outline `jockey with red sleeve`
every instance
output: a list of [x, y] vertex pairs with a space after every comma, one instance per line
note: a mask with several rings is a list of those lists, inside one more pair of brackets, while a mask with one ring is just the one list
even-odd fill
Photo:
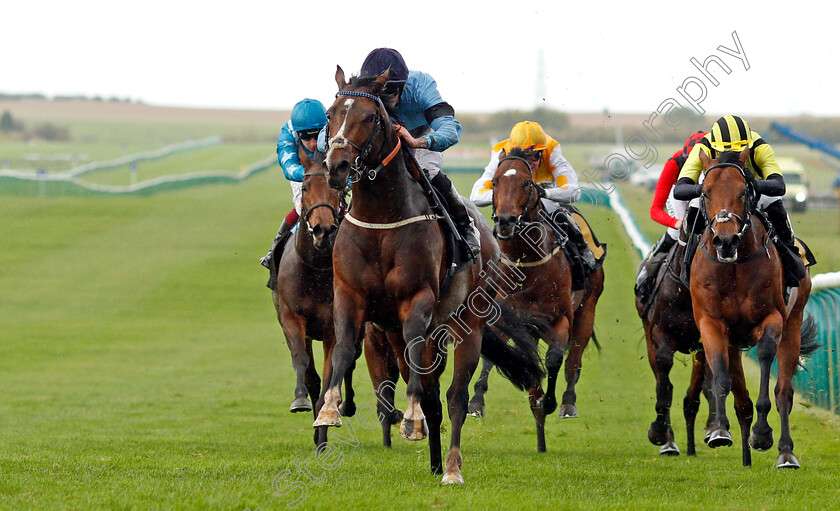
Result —
[[292, 229], [298, 221], [301, 210], [302, 180], [305, 172], [297, 152], [302, 147], [307, 155], [311, 158], [317, 148], [319, 133], [326, 124], [327, 120], [325, 108], [320, 101], [306, 98], [294, 105], [291, 114], [291, 118], [282, 128], [277, 141], [277, 150], [278, 162], [285, 176], [289, 181], [292, 189], [294, 207], [286, 216], [284, 222], [279, 229], [272, 246], [267, 255], [260, 260], [261, 264], [269, 269], [270, 277], [267, 287], [273, 290], [276, 285], [277, 257], [281, 254], [286, 241], [290, 236]]
[[665, 165], [657, 182], [650, 210], [650, 218], [668, 228], [666, 232], [655, 245], [640, 268], [636, 281], [635, 292], [646, 302], [653, 283], [665, 256], [678, 239], [683, 220], [687, 207], [687, 202], [674, 199], [673, 190], [680, 172], [692, 149], [707, 133], [703, 131], [698, 131], [686, 140], [683, 147], [675, 152]]

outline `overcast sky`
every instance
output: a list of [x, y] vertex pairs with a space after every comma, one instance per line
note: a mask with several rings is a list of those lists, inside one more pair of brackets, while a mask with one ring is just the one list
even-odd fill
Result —
[[[268, 109], [287, 109], [304, 96], [330, 103], [335, 92], [335, 64], [354, 74], [371, 48], [386, 46], [400, 50], [410, 68], [429, 72], [437, 81], [442, 96], [458, 111], [471, 112], [534, 108], [537, 99], [552, 108], [569, 111], [652, 112], [670, 98], [689, 107], [678, 86], [702, 109], [711, 113], [840, 115], [837, 22], [827, 3], [791, 2], [640, 2], [480, 1], [365, 2], [361, 0], [199, 2], [191, 0], [124, 2], [91, 0], [49, 1], [4, 1], [0, 42], [0, 92], [118, 96], [157, 105]], [[689, 61], [693, 57], [701, 64], [714, 54], [732, 71], [728, 74], [709, 60], [710, 80]], [[719, 45], [737, 52], [736, 33], [745, 59], [726, 54]]]

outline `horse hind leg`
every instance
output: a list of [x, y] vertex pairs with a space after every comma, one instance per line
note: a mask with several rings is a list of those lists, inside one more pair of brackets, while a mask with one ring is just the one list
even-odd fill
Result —
[[368, 323], [364, 343], [364, 352], [371, 379], [377, 399], [377, 407], [382, 429], [383, 446], [391, 448], [391, 426], [399, 422], [397, 415], [401, 419], [402, 412], [394, 407], [394, 400], [396, 385], [399, 380], [399, 372], [393, 351], [383, 333]]
[[482, 356], [482, 369], [478, 380], [474, 386], [474, 396], [469, 400], [468, 411], [468, 415], [475, 417], [482, 418], [486, 417], [484, 396], [488, 389], [488, 381], [489, 375], [494, 365], [488, 358]]
[[790, 468], [797, 469], [801, 467], [793, 451], [794, 444], [790, 432], [790, 413], [792, 409], [794, 392], [792, 384], [792, 378], [797, 368], [798, 361], [801, 348], [801, 312], [798, 317], [791, 315], [785, 325], [785, 334], [778, 351], [778, 381], [775, 389], [777, 410], [779, 414], [781, 432], [778, 445], [779, 455], [776, 465], [777, 468]]
[[452, 382], [447, 391], [447, 403], [451, 426], [450, 448], [446, 457], [445, 470], [442, 480], [442, 484], [463, 484], [464, 480], [461, 471], [463, 460], [461, 452], [461, 433], [467, 415], [469, 396], [469, 384], [476, 369], [480, 358], [482, 329], [478, 321], [471, 321], [472, 332], [466, 335], [456, 347], [454, 357], [454, 373]]

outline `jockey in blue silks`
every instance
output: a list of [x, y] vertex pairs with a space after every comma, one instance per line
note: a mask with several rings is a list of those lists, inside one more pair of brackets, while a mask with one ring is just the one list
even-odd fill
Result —
[[287, 215], [284, 222], [279, 229], [272, 246], [267, 255], [260, 260], [261, 264], [270, 270], [270, 278], [267, 286], [271, 289], [276, 288], [277, 265], [280, 255], [293, 227], [298, 221], [301, 210], [301, 189], [305, 170], [300, 161], [298, 152], [301, 145], [308, 157], [312, 158], [317, 147], [319, 133], [326, 124], [327, 120], [324, 106], [320, 101], [306, 98], [297, 103], [292, 109], [291, 118], [281, 129], [277, 142], [277, 154], [279, 163], [292, 188], [294, 207]]
[[[475, 256], [480, 252], [479, 233], [467, 211], [460, 195], [442, 170], [442, 152], [459, 142], [462, 124], [454, 117], [454, 109], [442, 99], [435, 80], [427, 73], [408, 69], [402, 56], [398, 51], [388, 48], [378, 48], [371, 51], [362, 64], [360, 77], [376, 77], [390, 69], [388, 81], [378, 95], [393, 121], [400, 137], [413, 151], [415, 159], [428, 174], [431, 183], [444, 199], [453, 222]], [[326, 142], [323, 138], [318, 142], [322, 150], [326, 150]]]

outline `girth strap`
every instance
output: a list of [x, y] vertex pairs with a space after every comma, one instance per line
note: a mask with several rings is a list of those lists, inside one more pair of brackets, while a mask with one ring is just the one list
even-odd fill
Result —
[[362, 221], [355, 218], [349, 213], [347, 213], [344, 218], [350, 223], [357, 226], [369, 229], [384, 230], [397, 228], [414, 223], [422, 221], [436, 221], [442, 219], [437, 215], [431, 214], [427, 214], [411, 217], [397, 222], [387, 223], [371, 223]]

